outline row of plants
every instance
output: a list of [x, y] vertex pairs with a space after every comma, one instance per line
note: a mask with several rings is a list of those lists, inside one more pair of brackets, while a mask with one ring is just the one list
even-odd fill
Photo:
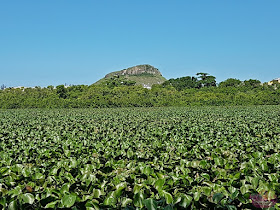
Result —
[[74, 209], [236, 209], [249, 209], [270, 207], [270, 209], [280, 209], [277, 197], [280, 193], [280, 143], [280, 106], [256, 106], [252, 107], [212, 107], [190, 108], [129, 108], [107, 109], [67, 109], [45, 110], [40, 109], [24, 110], [0, 110], [0, 209], [55, 209], [59, 208]]

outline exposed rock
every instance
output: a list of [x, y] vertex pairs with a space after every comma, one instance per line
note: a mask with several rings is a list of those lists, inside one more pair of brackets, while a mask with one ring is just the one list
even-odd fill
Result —
[[123, 70], [110, 73], [105, 76], [105, 78], [108, 78], [114, 76], [118, 76], [123, 75], [121, 76], [130, 75], [135, 75], [148, 74], [162, 76], [162, 75], [158, 69], [150, 65], [136, 65], [138, 66], [131, 67]]
[[157, 84], [161, 84], [166, 81], [166, 80], [158, 69], [150, 65], [146, 64], [147, 65], [139, 65], [118, 71], [112, 72], [108, 74], [102, 79], [101, 79], [94, 84], [104, 84], [108, 83], [107, 81], [114, 78], [117, 78], [121, 80], [124, 79], [135, 82], [135, 85], [140, 85], [144, 87], [144, 88], [151, 89], [152, 85]]

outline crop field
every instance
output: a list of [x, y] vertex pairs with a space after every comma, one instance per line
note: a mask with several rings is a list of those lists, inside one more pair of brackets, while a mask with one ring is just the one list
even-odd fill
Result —
[[253, 209], [261, 208], [280, 209], [277, 197], [280, 193], [280, 106], [256, 106], [252, 107], [148, 108], [86, 109], [67, 109], [45, 110], [38, 109], [22, 110], [0, 110], [0, 209], [41, 209], [45, 208], [84, 209], [227, 209]]

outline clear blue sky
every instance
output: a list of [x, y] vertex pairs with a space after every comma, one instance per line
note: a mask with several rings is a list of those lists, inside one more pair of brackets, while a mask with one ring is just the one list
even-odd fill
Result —
[[206, 72], [216, 77], [219, 82], [231, 77], [242, 80], [251, 79], [258, 79], [264, 82], [280, 77], [280, 0], [131, 0], [18, 0], [0, 1], [0, 85], [13, 86], [41, 86], [66, 84], [92, 84], [109, 72], [123, 69], [139, 64], [150, 64], [158, 68], [167, 79], [194, 75], [198, 72]]

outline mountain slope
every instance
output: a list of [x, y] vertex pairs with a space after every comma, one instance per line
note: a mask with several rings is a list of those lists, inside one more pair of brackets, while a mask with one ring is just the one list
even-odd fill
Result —
[[95, 84], [99, 84], [106, 83], [106, 81], [111, 79], [112, 78], [118, 78], [125, 79], [136, 82], [135, 85], [142, 85], [143, 87], [150, 88], [155, 84], [160, 84], [167, 80], [164, 78], [159, 70], [151, 65], [146, 64], [144, 65], [139, 65], [118, 71], [112, 72], [108, 74], [102, 79], [96, 82]]

